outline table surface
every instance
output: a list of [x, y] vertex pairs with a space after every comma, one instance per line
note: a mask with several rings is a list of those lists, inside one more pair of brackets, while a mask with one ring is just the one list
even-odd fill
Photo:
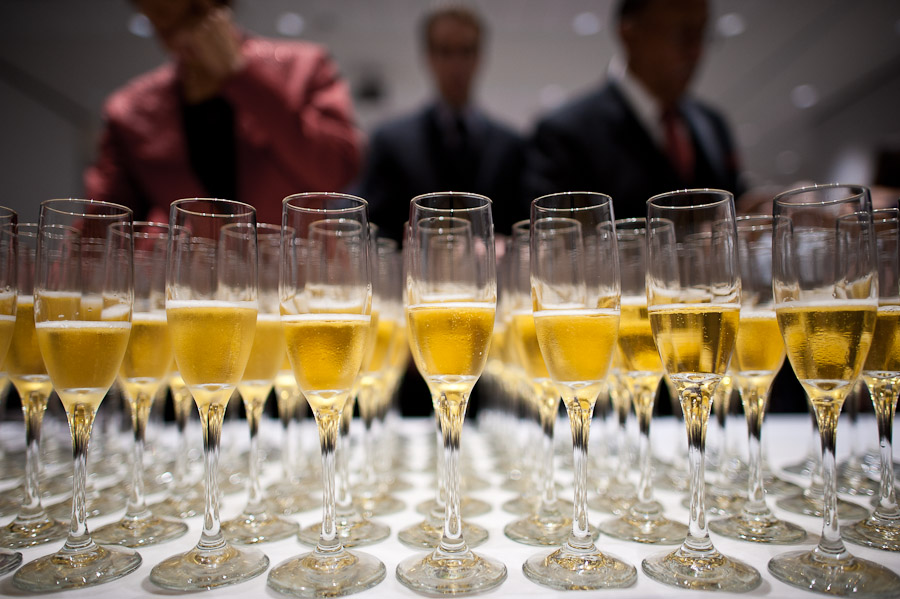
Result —
[[[500, 487], [506, 475], [493, 469], [494, 460], [472, 459], [478, 456], [491, 455], [487, 435], [499, 433], [482, 424], [479, 428], [467, 426], [462, 438], [463, 457], [480, 468], [477, 473], [491, 482], [490, 488], [471, 494], [492, 504], [491, 512], [470, 519], [488, 530], [491, 537], [475, 551], [506, 563], [509, 578], [490, 595], [516, 597], [560, 597], [572, 594], [543, 587], [525, 578], [521, 565], [530, 556], [553, 549], [517, 544], [504, 536], [503, 527], [518, 517], [501, 510], [501, 504], [516, 495]], [[414, 485], [411, 490], [396, 493], [408, 506], [403, 512], [376, 518], [392, 527], [389, 539], [360, 549], [381, 558], [388, 572], [383, 582], [359, 595], [363, 597], [419, 597], [397, 581], [394, 573], [398, 562], [418, 552], [399, 543], [395, 532], [423, 518], [414, 510], [417, 503], [433, 497], [434, 474], [424, 470], [427, 458], [433, 455], [433, 422], [429, 419], [394, 420], [392, 429], [406, 438], [410, 465], [403, 477]], [[766, 571], [767, 560], [783, 552], [813, 546], [821, 529], [821, 519], [788, 513], [774, 507], [774, 498], [768, 497], [777, 515], [806, 528], [811, 540], [799, 546], [767, 545], [737, 541], [711, 534], [716, 547], [729, 556], [737, 557], [760, 570], [763, 584], [747, 596], [811, 596], [778, 581]], [[63, 593], [68, 597], [114, 598], [178, 594], [158, 588], [148, 581], [151, 568], [166, 557], [190, 549], [200, 537], [201, 517], [190, 518], [188, 535], [163, 544], [139, 549], [143, 562], [138, 571], [113, 583]], [[808, 450], [811, 438], [809, 415], [773, 415], [767, 419], [765, 437], [768, 457], [774, 468], [801, 460]], [[614, 591], [617, 597], [643, 597], [696, 596], [709, 597], [709, 593], [674, 589], [651, 580], [640, 569], [641, 560], [651, 554], [672, 550], [674, 546], [653, 546], [621, 541], [601, 535], [597, 547], [638, 567], [637, 583], [628, 589]], [[653, 422], [652, 435], [655, 455], [664, 456], [685, 445], [683, 425], [672, 418], [659, 418]], [[244, 583], [211, 591], [209, 596], [224, 597], [262, 596], [284, 597], [267, 587], [265, 574]], [[292, 537], [281, 541], [256, 546], [269, 556], [272, 566], [310, 549]], [[849, 545], [851, 552], [900, 572], [900, 554]], [[247, 445], [246, 425], [236, 421], [225, 423], [223, 453]], [[655, 493], [671, 518], [687, 522], [687, 509], [681, 506], [682, 493], [660, 490]], [[876, 447], [876, 434], [871, 414], [863, 415], [858, 426], [861, 447]], [[238, 515], [246, 500], [245, 492], [225, 496], [221, 511], [223, 520]], [[592, 452], [611, 436], [613, 425], [595, 419], [592, 434]], [[268, 445], [278, 447], [281, 431], [276, 421], [265, 420], [262, 437]], [[57, 543], [21, 550], [26, 562], [58, 549]], [[571, 471], [557, 467], [557, 478], [562, 484], [561, 496], [572, 498]], [[843, 421], [839, 428], [838, 459], [847, 454], [850, 427]], [[745, 431], [738, 423], [727, 431], [733, 445], [746, 449]], [[0, 596], [28, 596], [13, 587], [11, 574], [0, 579]], [[317, 441], [311, 424], [307, 419], [299, 430], [310, 452]], [[173, 444], [174, 432], [167, 429], [153, 433], [160, 449]], [[316, 509], [293, 516], [304, 527], [322, 519]], [[8, 441], [22, 423], [8, 422], [0, 426], [1, 439]], [[265, 465], [265, 481], [275, 481], [281, 468], [276, 462]], [[121, 517], [121, 512], [87, 521], [92, 529]], [[566, 423], [561, 419], [557, 431], [557, 444], [570, 443]], [[590, 510], [592, 525], [612, 516]], [[196, 421], [190, 431], [198, 446], [201, 435]], [[803, 477], [785, 476], [790, 481], [804, 484]], [[718, 431], [710, 430], [710, 446]], [[852, 501], [868, 503], [868, 497], [862, 500], [846, 497]], [[150, 496], [151, 502], [162, 496]]]

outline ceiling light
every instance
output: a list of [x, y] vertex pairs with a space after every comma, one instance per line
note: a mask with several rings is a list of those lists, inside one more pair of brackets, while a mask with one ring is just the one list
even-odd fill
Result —
[[144, 38], [150, 38], [153, 34], [153, 28], [148, 18], [141, 13], [135, 13], [129, 18], [128, 27], [129, 32], [136, 36]]
[[735, 13], [728, 13], [720, 17], [716, 24], [716, 29], [721, 36], [726, 38], [738, 36], [744, 32], [746, 28], [745, 21], [742, 15]]
[[818, 103], [819, 99], [818, 91], [812, 85], [806, 84], [802, 84], [795, 87], [791, 92], [791, 100], [795, 107], [802, 109], [807, 109]]
[[602, 24], [599, 17], [594, 12], [583, 12], [574, 17], [572, 24], [573, 31], [580, 36], [590, 36], [595, 35], [600, 32]]
[[276, 19], [276, 31], [280, 34], [285, 36], [296, 37], [300, 36], [305, 27], [305, 22], [302, 16], [293, 12], [284, 12]]

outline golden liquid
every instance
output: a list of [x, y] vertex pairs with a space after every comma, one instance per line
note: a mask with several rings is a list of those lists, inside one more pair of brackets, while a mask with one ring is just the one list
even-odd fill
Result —
[[0, 365], [2, 365], [7, 354], [13, 335], [16, 322], [16, 318], [14, 315], [0, 314]]
[[747, 373], [770, 373], [774, 375], [781, 368], [785, 355], [784, 343], [778, 325], [774, 310], [749, 311], [744, 309], [740, 313], [738, 334], [731, 365], [733, 371], [740, 374]]
[[824, 302], [789, 302], [776, 307], [776, 315], [784, 339], [788, 357], [795, 373], [813, 402], [832, 400], [842, 400], [858, 376], [868, 353], [875, 326], [877, 308], [874, 304], [848, 300]]
[[622, 369], [629, 372], [658, 373], [657, 379], [662, 375], [663, 369], [659, 354], [653, 336], [646, 301], [639, 298], [622, 298], [621, 311], [618, 338], [618, 357], [622, 365]]
[[151, 313], [146, 312], [133, 314], [132, 330], [120, 371], [120, 379], [127, 393], [133, 398], [140, 392], [153, 393], [166, 376], [170, 368], [173, 357], [172, 343], [167, 324], [166, 314], [162, 312]]
[[80, 318], [81, 295], [76, 293], [56, 292], [41, 292], [37, 308], [37, 316], [42, 320], [49, 320], [51, 321], [62, 320], [72, 321]]
[[394, 337], [398, 327], [397, 322], [389, 319], [382, 318], [378, 320], [375, 333], [374, 346], [367, 364], [364, 370], [369, 373], [376, 373], [381, 371], [389, 365], [388, 360], [389, 351]]
[[279, 369], [286, 359], [285, 349], [286, 350], [284, 333], [280, 316], [275, 314], [260, 314], [258, 317], [249, 359], [241, 381], [257, 381], [273, 383]]
[[334, 405], [338, 401], [344, 401], [360, 371], [365, 352], [370, 326], [370, 319], [368, 315], [337, 313], [333, 314], [315, 313], [311, 314], [283, 316], [282, 320], [287, 346], [287, 350], [297, 382], [313, 409], [341, 409], [343, 405]]
[[178, 370], [191, 392], [199, 408], [213, 402], [227, 405], [233, 389], [240, 381], [248, 361], [256, 327], [257, 311], [255, 303], [245, 302], [199, 301], [168, 301], [166, 310], [169, 329]]
[[19, 296], [15, 324], [11, 344], [6, 361], [6, 369], [11, 381], [16, 388], [20, 396], [24, 398], [31, 393], [38, 393], [44, 396], [49, 396], [52, 386], [38, 344], [35, 328], [33, 296]]
[[863, 368], [864, 372], [889, 372], [893, 373], [900, 372], [900, 331], [900, 306], [894, 305], [878, 306], [875, 328], [870, 348]]
[[39, 346], [52, 382], [68, 413], [78, 404], [84, 404], [95, 411], [117, 375], [127, 346], [131, 327], [129, 322], [79, 321], [45, 321], [36, 324], [36, 332]]
[[410, 348], [415, 362], [419, 371], [429, 384], [447, 393], [468, 393], [483, 371], [487, 359], [494, 323], [495, 308], [493, 304], [470, 302], [447, 302], [431, 304], [422, 304], [408, 307], [407, 314]]
[[650, 308], [649, 315], [654, 337], [666, 371], [669, 375], [684, 374], [725, 374], [735, 343], [739, 320], [739, 307], [735, 305], [697, 304], [669, 304]]
[[533, 380], [548, 379], [550, 376], [538, 342], [533, 313], [530, 311], [513, 314], [511, 324], [508, 330], [511, 334], [517, 350], [520, 362], [529, 378]]
[[585, 383], [600, 383], [605, 380], [615, 351], [620, 317], [618, 310], [577, 309], [573, 310], [546, 310], [533, 312], [537, 337], [551, 377], [560, 385], [577, 385]]

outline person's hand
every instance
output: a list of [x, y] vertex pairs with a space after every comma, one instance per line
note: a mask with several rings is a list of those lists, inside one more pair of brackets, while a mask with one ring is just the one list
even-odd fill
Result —
[[185, 28], [177, 34], [173, 47], [183, 70], [183, 87], [186, 98], [189, 102], [200, 102], [217, 94], [228, 77], [242, 68], [244, 60], [240, 50], [241, 40], [232, 20], [232, 12], [226, 7], [210, 8], [197, 23]]

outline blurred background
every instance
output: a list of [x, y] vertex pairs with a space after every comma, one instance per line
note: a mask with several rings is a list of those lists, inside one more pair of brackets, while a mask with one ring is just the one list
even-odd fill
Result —
[[[900, 150], [900, 3], [895, 0], [712, 0], [711, 40], [693, 92], [723, 110], [736, 135], [745, 176], [751, 186], [784, 186], [800, 180], [874, 183], [879, 155]], [[36, 220], [40, 200], [82, 194], [81, 172], [94, 159], [104, 98], [123, 83], [166, 60], [148, 25], [128, 0], [0, 0], [0, 171], [3, 183], [3, 204], [18, 210], [21, 220]], [[477, 96], [479, 104], [489, 113], [528, 135], [537, 116], [600, 82], [618, 49], [612, 29], [611, 0], [485, 0], [471, 2], [483, 15], [490, 29]], [[385, 119], [420, 105], [431, 93], [417, 38], [419, 18], [431, 5], [421, 0], [235, 0], [235, 20], [249, 31], [265, 36], [306, 39], [327, 45], [351, 86], [359, 127], [366, 132]]]

